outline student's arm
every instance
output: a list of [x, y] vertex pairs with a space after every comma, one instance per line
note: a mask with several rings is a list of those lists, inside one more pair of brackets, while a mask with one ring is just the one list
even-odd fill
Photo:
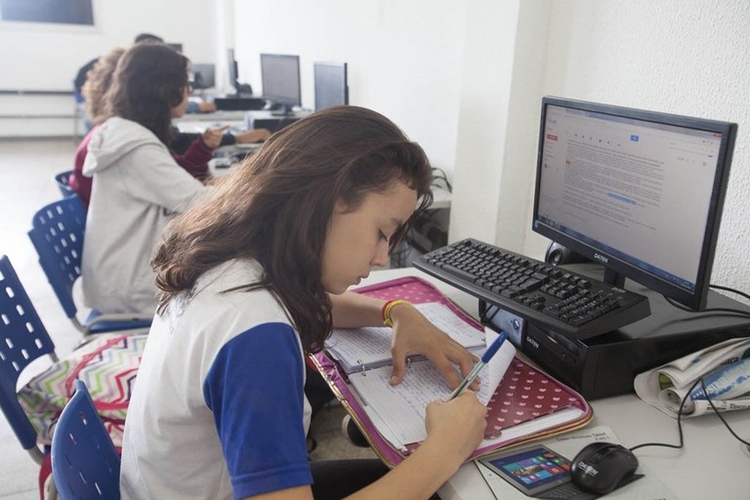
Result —
[[[348, 497], [347, 500], [380, 500], [386, 498], [396, 498], [406, 500], [415, 500], [428, 498], [457, 471], [460, 466], [476, 448], [482, 440], [486, 423], [484, 416], [487, 409], [476, 399], [474, 392], [468, 391], [455, 399], [447, 402], [437, 401], [431, 403], [427, 406], [426, 421], [428, 436], [415, 452], [377, 481]], [[287, 500], [296, 499], [309, 500], [313, 499], [310, 487], [304, 486], [252, 497], [253, 500]]]
[[[391, 309], [390, 316], [393, 322], [393, 340], [391, 348], [393, 367], [391, 382], [394, 386], [401, 382], [406, 370], [406, 360], [409, 355], [420, 354], [432, 361], [441, 372], [453, 389], [461, 382], [453, 365], [459, 365], [462, 376], [466, 377], [474, 365], [475, 357], [456, 341], [429, 321], [415, 308], [409, 304], [398, 304]], [[346, 292], [342, 294], [330, 296], [333, 306], [333, 326], [339, 328], [354, 328], [368, 326], [383, 326], [382, 307], [386, 301], [352, 292]], [[473, 387], [479, 386], [476, 381]]]

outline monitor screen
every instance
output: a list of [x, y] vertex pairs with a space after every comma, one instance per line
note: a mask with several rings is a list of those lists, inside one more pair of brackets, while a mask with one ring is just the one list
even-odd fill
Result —
[[625, 278], [630, 278], [661, 294], [695, 310], [704, 309], [737, 128], [736, 124], [550, 97], [543, 97], [542, 104], [536, 185], [532, 225], [533, 230], [604, 266], [606, 281], [621, 285]]
[[281, 109], [281, 114], [290, 114], [293, 106], [301, 106], [300, 70], [299, 55], [260, 54], [261, 64], [262, 93], [264, 98], [269, 99]]
[[315, 110], [319, 110], [336, 105], [348, 105], [347, 63], [327, 62], [314, 62]]
[[196, 89], [209, 89], [215, 87], [215, 65], [207, 63], [196, 63], [191, 66], [193, 77], [192, 75], [193, 87]]
[[236, 88], [238, 85], [238, 66], [235, 57], [234, 53], [234, 49], [230, 48], [231, 49], [227, 49], [227, 59], [228, 69], [229, 83]]

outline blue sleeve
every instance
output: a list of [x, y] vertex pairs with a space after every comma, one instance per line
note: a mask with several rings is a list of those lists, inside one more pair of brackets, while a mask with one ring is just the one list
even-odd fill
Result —
[[295, 332], [290, 325], [279, 323], [270, 323], [257, 326], [235, 337], [220, 350], [209, 371], [203, 386], [204, 401], [212, 411], [233, 487], [235, 500], [312, 483], [307, 453], [303, 419], [304, 409], [304, 366]]

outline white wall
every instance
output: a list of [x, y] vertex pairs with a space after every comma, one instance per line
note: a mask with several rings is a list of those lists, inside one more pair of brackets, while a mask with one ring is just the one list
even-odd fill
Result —
[[473, 236], [541, 259], [549, 241], [531, 232], [530, 224], [540, 100], [546, 94], [736, 122], [740, 125], [712, 282], [748, 289], [750, 266], [748, 260], [750, 205], [745, 194], [750, 186], [747, 84], [750, 80], [750, 5], [744, 0], [709, 2], [698, 0], [474, 0], [454, 1], [340, 0], [235, 0], [235, 37], [242, 76], [260, 89], [258, 53], [267, 51], [302, 55], [303, 105], [313, 107], [311, 65], [316, 58], [349, 61], [351, 102], [384, 112], [422, 145], [436, 165], [449, 171], [454, 187], [449, 240]]
[[[88, 61], [117, 46], [129, 46], [138, 33], [147, 32], [157, 34], [172, 43], [182, 43], [184, 54], [196, 62], [213, 62], [217, 53], [217, 0], [130, 0], [126, 1], [94, 0], [95, 27], [80, 27], [41, 23], [0, 22], [0, 90], [72, 90], [72, 81], [79, 68]], [[0, 96], [0, 115], [17, 114], [71, 114], [74, 109], [72, 97], [45, 98]], [[0, 118], [0, 136], [55, 135], [72, 135], [73, 118], [62, 120], [9, 120]]]
[[[79, 65], [111, 47], [130, 43], [137, 32], [149, 31], [184, 45], [185, 53], [196, 62], [219, 62], [218, 76], [223, 77], [225, 46], [234, 44], [242, 78], [261, 91], [259, 52], [300, 54], [302, 63], [303, 106], [313, 107], [312, 62], [319, 59], [349, 62], [351, 102], [378, 110], [393, 119], [413, 139], [423, 145], [433, 163], [447, 171], [455, 187], [451, 217], [451, 242], [470, 235], [539, 258], [549, 242], [530, 231], [530, 215], [541, 95], [548, 94], [736, 122], [740, 125], [714, 271], [714, 282], [746, 289], [750, 279], [748, 258], [750, 207], [750, 151], [748, 147], [750, 60], [750, 4], [744, 0], [709, 2], [702, 0], [434, 0], [211, 0], [95, 1], [96, 27], [91, 29], [0, 23], [0, 88], [67, 89]], [[0, 101], [0, 115], [9, 108], [5, 100]]]
[[[743, 0], [712, 2], [697, 0], [675, 0], [655, 2], [647, 0], [579, 0], [552, 3], [544, 93], [686, 115], [737, 122], [739, 128], [715, 261], [712, 282], [748, 291], [750, 284], [750, 200], [747, 195], [750, 190], [750, 104], [748, 89], [750, 79], [750, 3]], [[540, 237], [528, 238], [524, 251], [541, 250]], [[686, 212], [683, 224], [691, 224], [690, 214]]]
[[423, 146], [435, 166], [452, 171], [455, 158], [456, 130], [464, 39], [466, 31], [466, 9], [464, 3], [453, 0], [424, 0], [403, 2], [394, 0], [317, 0], [313, 2], [302, 0], [236, 0], [235, 5], [235, 49], [242, 81], [250, 83], [257, 94], [261, 89], [259, 53], [299, 54], [301, 63], [302, 102], [304, 107], [314, 108], [313, 61], [347, 61], [351, 104], [367, 106], [384, 114], [393, 120], [413, 139]]

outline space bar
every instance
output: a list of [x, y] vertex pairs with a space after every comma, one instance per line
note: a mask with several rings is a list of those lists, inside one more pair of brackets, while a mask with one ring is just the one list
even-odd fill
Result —
[[476, 281], [477, 277], [472, 274], [455, 267], [451, 265], [446, 264], [441, 267], [442, 270], [448, 273], [453, 275], [464, 279], [473, 283]]

